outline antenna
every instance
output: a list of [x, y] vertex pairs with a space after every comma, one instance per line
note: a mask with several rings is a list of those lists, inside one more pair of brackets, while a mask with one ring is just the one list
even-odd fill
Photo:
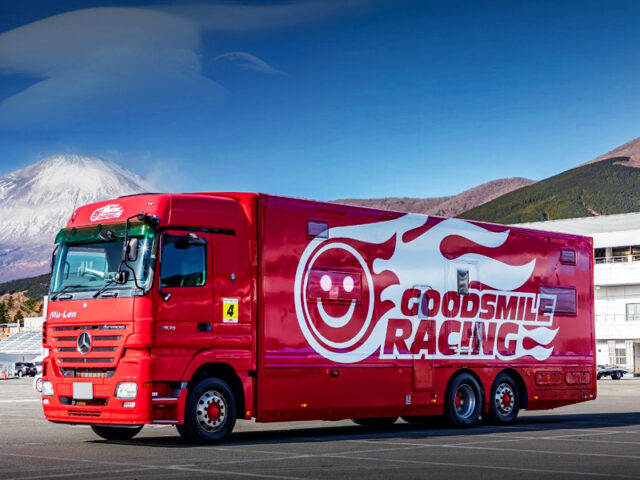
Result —
[[72, 223], [75, 219], [75, 215], [77, 203], [79, 197], [80, 191], [78, 191], [75, 198], [71, 218]]

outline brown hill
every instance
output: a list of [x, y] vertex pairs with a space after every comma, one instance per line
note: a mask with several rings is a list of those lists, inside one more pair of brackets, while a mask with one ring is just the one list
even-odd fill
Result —
[[371, 199], [339, 199], [334, 202], [339, 203], [407, 212], [448, 216], [452, 217], [513, 191], [536, 182], [525, 178], [508, 178], [491, 181], [480, 185], [453, 196], [428, 198], [394, 197]]
[[588, 162], [583, 165], [589, 164], [616, 157], [629, 157], [629, 162], [625, 161], [615, 162], [615, 164], [629, 167], [640, 168], [640, 137], [638, 137]]

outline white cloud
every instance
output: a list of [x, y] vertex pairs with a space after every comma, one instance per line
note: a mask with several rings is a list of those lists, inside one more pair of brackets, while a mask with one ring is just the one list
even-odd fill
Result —
[[[17, 73], [40, 77], [40, 81], [0, 102], [0, 128], [22, 128], [40, 124], [46, 126], [90, 121], [98, 117], [108, 115], [110, 120], [120, 118], [161, 115], [184, 106], [212, 106], [223, 97], [224, 89], [214, 81], [202, 76], [200, 60], [195, 50], [199, 44], [200, 34], [197, 26], [182, 17], [158, 11], [130, 8], [94, 8], [66, 13], [35, 22], [0, 35], [0, 69], [8, 74]], [[199, 93], [197, 101], [184, 95], [184, 91]]]
[[287, 4], [260, 6], [248, 6], [224, 4], [202, 4], [156, 7], [164, 11], [174, 13], [189, 19], [202, 28], [224, 32], [252, 31], [267, 30], [302, 24], [334, 14], [351, 7], [355, 7], [369, 1], [339, 0], [330, 1], [302, 1]]
[[242, 69], [256, 71], [262, 73], [273, 75], [286, 75], [286, 73], [276, 69], [263, 60], [251, 54], [244, 52], [228, 52], [215, 57], [214, 61], [224, 61], [226, 60], [234, 62]]
[[[0, 34], [0, 73], [37, 78], [34, 83], [21, 91], [0, 101], [0, 129], [54, 129], [71, 126], [101, 131], [108, 122], [117, 122], [123, 128], [138, 129], [148, 123], [183, 121], [180, 112], [188, 112], [188, 121], [201, 122], [201, 118], [208, 118], [225, 95], [225, 88], [203, 74], [199, 51], [202, 35], [207, 31], [230, 32], [258, 31], [305, 23], [349, 8], [355, 4], [353, 0], [334, 2], [303, 2], [270, 6], [247, 6], [223, 4], [171, 5], [149, 8], [105, 7], [77, 10], [49, 17]], [[283, 73], [257, 57], [245, 52], [229, 52], [216, 58], [234, 61], [242, 68], [272, 75]]]

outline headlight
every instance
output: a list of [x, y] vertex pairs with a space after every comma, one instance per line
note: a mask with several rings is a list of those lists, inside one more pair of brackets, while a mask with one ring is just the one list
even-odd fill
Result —
[[54, 391], [52, 383], [49, 381], [43, 381], [42, 384], [42, 395], [45, 396], [52, 396], [54, 395]]
[[122, 382], [117, 385], [116, 394], [116, 398], [129, 399], [136, 398], [137, 394], [137, 384], [134, 382]]

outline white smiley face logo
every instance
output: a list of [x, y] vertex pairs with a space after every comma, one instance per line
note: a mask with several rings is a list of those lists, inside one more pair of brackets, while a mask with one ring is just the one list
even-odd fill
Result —
[[[373, 281], [368, 267], [362, 255], [350, 245], [340, 242], [324, 243], [311, 256], [302, 279], [302, 306], [304, 313], [306, 327], [317, 341], [327, 349], [348, 349], [362, 340], [371, 325], [374, 304]], [[323, 265], [341, 264], [349, 264], [348, 270], [329, 269]]]
[[[318, 312], [324, 323], [334, 328], [339, 328], [345, 326], [353, 317], [357, 302], [357, 300], [353, 298], [349, 300], [349, 306], [345, 314], [337, 317], [328, 314], [323, 303], [322, 298], [317, 299]], [[322, 274], [320, 281], [320, 286], [323, 291], [327, 293], [331, 292], [334, 283], [330, 274]], [[350, 275], [344, 275], [342, 278], [342, 289], [347, 293], [352, 293], [354, 289], [355, 283], [353, 277]]]

